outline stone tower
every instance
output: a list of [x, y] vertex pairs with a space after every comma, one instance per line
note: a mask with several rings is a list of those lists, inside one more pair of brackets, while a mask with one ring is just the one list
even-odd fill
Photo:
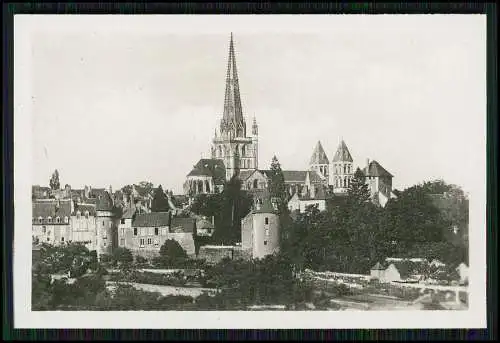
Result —
[[353, 165], [353, 160], [351, 155], [343, 139], [341, 141], [330, 165], [330, 172], [329, 185], [333, 187], [333, 192], [339, 194], [348, 192], [347, 189], [354, 174]]
[[309, 165], [310, 165], [310, 169], [315, 171], [324, 179], [328, 180], [329, 174], [329, 161], [320, 141], [318, 141], [316, 146], [311, 157]]
[[257, 142], [257, 125], [255, 120], [252, 129], [252, 137], [247, 137], [247, 129], [242, 107], [236, 63], [233, 36], [231, 32], [229, 48], [224, 104], [222, 119], [220, 122], [219, 133], [215, 132], [211, 150], [212, 158], [223, 160], [226, 170], [226, 179], [228, 180], [239, 170], [252, 170], [257, 168], [258, 145]]

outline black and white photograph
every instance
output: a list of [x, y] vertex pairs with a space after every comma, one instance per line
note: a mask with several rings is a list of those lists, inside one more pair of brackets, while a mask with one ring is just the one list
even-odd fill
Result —
[[266, 16], [16, 15], [15, 19], [14, 126], [15, 231], [14, 254], [14, 297], [16, 322], [25, 327], [168, 328], [429, 328], [484, 327], [486, 321], [486, 15], [270, 15]]

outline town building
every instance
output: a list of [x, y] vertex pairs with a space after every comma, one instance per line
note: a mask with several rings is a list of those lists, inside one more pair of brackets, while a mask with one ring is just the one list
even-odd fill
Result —
[[[132, 215], [130, 228], [128, 224], [129, 217], [120, 228], [118, 237], [120, 246], [131, 250], [132, 254], [144, 257], [150, 259], [158, 256], [161, 247], [167, 239], [172, 239], [177, 241], [190, 257], [195, 255], [194, 237], [192, 236], [196, 234], [196, 220], [192, 218], [179, 218], [173, 217], [171, 211], [168, 212], [136, 213]], [[127, 218], [130, 212], [126, 213]]]
[[292, 196], [288, 202], [288, 207], [291, 212], [295, 211], [299, 211], [300, 213], [304, 213], [307, 207], [312, 206], [317, 206], [319, 211], [325, 211], [327, 208], [327, 196], [326, 191], [324, 187], [318, 187], [316, 191], [313, 196], [309, 193], [306, 194], [296, 193]]
[[367, 159], [366, 164], [362, 171], [364, 175], [370, 191], [372, 201], [380, 206], [384, 207], [390, 199], [396, 197], [392, 191], [392, 180], [393, 176], [376, 161]]
[[64, 244], [64, 243], [72, 240], [72, 233], [70, 219], [73, 212], [73, 208], [71, 200], [50, 199], [40, 199], [32, 201], [32, 240], [36, 243], [45, 243], [55, 245]]
[[253, 208], [248, 215], [243, 218], [241, 222], [241, 232], [242, 236], [241, 247], [244, 256], [254, 259], [259, 259], [271, 254], [278, 253], [280, 246], [280, 223], [276, 205], [272, 203], [270, 197], [266, 196], [260, 199], [255, 199]]

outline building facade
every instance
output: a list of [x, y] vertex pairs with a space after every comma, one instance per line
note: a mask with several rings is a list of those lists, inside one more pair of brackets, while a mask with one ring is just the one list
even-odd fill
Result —
[[330, 171], [329, 186], [333, 187], [333, 192], [336, 194], [344, 194], [346, 193], [354, 174], [353, 159], [343, 139], [341, 141], [333, 158], [330, 167]]

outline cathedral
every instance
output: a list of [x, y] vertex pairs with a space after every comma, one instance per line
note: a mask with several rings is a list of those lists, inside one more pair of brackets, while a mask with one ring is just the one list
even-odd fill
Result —
[[[222, 117], [218, 126], [215, 130], [213, 139], [211, 143], [211, 158], [203, 158], [198, 161], [186, 178], [184, 185], [185, 194], [191, 197], [200, 194], [210, 194], [222, 191], [225, 182], [236, 176], [242, 181], [242, 189], [253, 192], [259, 192], [267, 189], [269, 177], [269, 171], [259, 169], [258, 160], [258, 125], [254, 116], [252, 123], [251, 132], [247, 132], [247, 125], [243, 111], [237, 70], [235, 48], [232, 32], [230, 36], [225, 85], [224, 101], [222, 111]], [[352, 156], [344, 140], [342, 138], [332, 159], [329, 159], [320, 141], [318, 141], [309, 162], [309, 168], [305, 170], [283, 170], [285, 186], [290, 198], [294, 198], [297, 203], [306, 201], [308, 204], [320, 201], [324, 202], [327, 196], [342, 195], [346, 194], [355, 172]], [[373, 201], [383, 206], [393, 196], [392, 189], [392, 175], [388, 172], [376, 161], [367, 161], [366, 167], [361, 168], [371, 192]]]

